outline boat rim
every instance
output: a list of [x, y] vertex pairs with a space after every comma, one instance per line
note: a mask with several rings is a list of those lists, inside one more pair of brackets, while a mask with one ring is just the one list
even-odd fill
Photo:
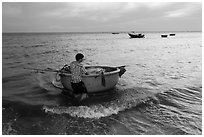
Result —
[[[102, 66], [85, 66], [85, 68], [115, 68], [116, 70], [109, 72], [104, 72], [104, 74], [105, 76], [115, 74], [120, 72], [120, 69], [116, 67]], [[96, 77], [100, 76], [101, 73], [97, 74], [92, 74], [86, 75], [82, 75], [82, 77]], [[60, 72], [60, 77], [61, 75], [66, 76], [71, 76], [71, 74], [66, 72]]]

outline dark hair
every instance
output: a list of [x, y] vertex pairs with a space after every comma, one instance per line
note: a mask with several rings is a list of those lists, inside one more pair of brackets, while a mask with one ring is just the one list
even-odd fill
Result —
[[84, 58], [84, 55], [80, 53], [78, 53], [75, 57], [75, 58], [77, 61]]

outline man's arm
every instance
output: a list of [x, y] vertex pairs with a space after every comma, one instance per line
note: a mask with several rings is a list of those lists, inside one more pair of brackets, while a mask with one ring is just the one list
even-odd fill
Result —
[[82, 66], [82, 73], [86, 75], [88, 75], [88, 73], [84, 66]]

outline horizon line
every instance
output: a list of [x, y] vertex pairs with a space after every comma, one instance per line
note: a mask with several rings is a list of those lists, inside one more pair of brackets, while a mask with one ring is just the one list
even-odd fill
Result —
[[158, 31], [140, 31], [133, 30], [129, 31], [89, 31], [91, 32], [87, 31], [65, 31], [67, 32], [63, 31], [55, 31], [51, 32], [47, 31], [48, 32], [44, 31], [40, 32], [42, 31], [31, 32], [33, 31], [25, 32], [27, 31], [23, 32], [2, 32], [2, 34], [5, 33], [112, 33], [117, 32], [121, 33], [136, 32], [202, 32], [202, 30], [187, 30], [173, 31], [175, 30], [169, 31], [171, 30], [165, 31], [166, 30]]

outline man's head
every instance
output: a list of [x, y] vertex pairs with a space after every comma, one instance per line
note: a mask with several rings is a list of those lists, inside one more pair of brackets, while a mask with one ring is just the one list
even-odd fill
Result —
[[83, 61], [81, 60], [85, 57], [84, 56], [82, 53], [78, 53], [75, 57], [76, 61], [81, 61], [79, 60]]

